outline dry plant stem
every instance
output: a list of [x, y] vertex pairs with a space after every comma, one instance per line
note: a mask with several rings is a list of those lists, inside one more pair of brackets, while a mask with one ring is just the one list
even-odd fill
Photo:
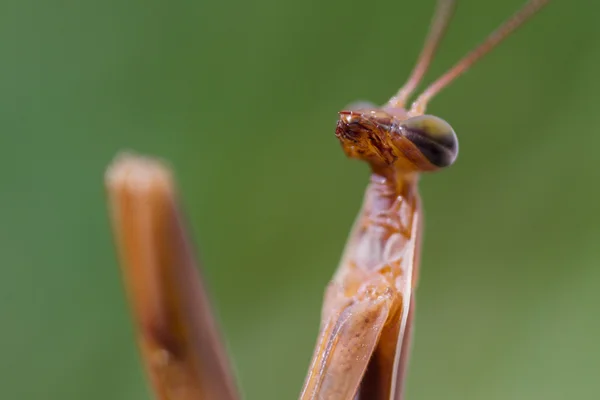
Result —
[[106, 179], [111, 214], [125, 286], [135, 322], [142, 357], [157, 399], [164, 400], [234, 400], [238, 397], [230, 368], [209, 303], [182, 220], [182, 216], [176, 200], [175, 188], [170, 171], [158, 161], [130, 155], [123, 155], [118, 157], [108, 169]]

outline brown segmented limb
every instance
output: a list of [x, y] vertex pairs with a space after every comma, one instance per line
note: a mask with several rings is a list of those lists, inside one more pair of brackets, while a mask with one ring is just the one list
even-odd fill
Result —
[[414, 292], [411, 297], [410, 306], [406, 322], [404, 334], [398, 338], [402, 341], [398, 345], [400, 349], [398, 361], [398, 363], [394, 371], [395, 375], [393, 379], [393, 386], [390, 392], [392, 400], [403, 400], [406, 386], [406, 379], [408, 370], [408, 366], [412, 345], [412, 338], [414, 330], [415, 298]]
[[384, 286], [372, 287], [367, 283], [355, 299], [344, 299], [343, 288], [334, 285], [330, 287], [328, 296], [333, 304], [341, 302], [345, 304], [334, 310], [324, 323], [307, 379], [305, 386], [300, 397], [303, 400], [320, 400], [353, 399], [360, 384], [365, 371], [394, 304], [392, 291]]
[[402, 400], [404, 396], [409, 359], [412, 345], [412, 338], [415, 307], [415, 294], [418, 278], [420, 247], [420, 243], [422, 232], [422, 214], [418, 203], [413, 216], [413, 228], [411, 234], [411, 239], [407, 244], [407, 251], [404, 264], [407, 275], [396, 288], [407, 301], [402, 304], [401, 312], [388, 320], [388, 327], [382, 337], [370, 365], [372, 366], [365, 376], [361, 390], [359, 400]]
[[396, 361], [395, 374], [393, 381], [394, 386], [391, 391], [393, 400], [403, 400], [404, 396], [410, 356], [412, 348], [412, 341], [414, 330], [414, 317], [416, 309], [416, 299], [415, 292], [418, 282], [420, 266], [421, 246], [423, 231], [423, 219], [421, 213], [421, 217], [416, 225], [414, 253], [413, 255], [412, 284], [412, 292], [409, 310], [405, 326], [404, 334], [399, 337], [400, 352]]
[[365, 202], [354, 228], [340, 266], [326, 293], [323, 309], [321, 331], [301, 396], [302, 400], [324, 399], [351, 400], [357, 398], [363, 400], [389, 400], [394, 392], [402, 393], [403, 373], [408, 356], [402, 354], [402, 350], [408, 352], [409, 344], [403, 344], [403, 339], [410, 328], [409, 315], [414, 281], [413, 276], [414, 265], [420, 231], [420, 210], [414, 182], [410, 176], [392, 174], [388, 178], [375, 175], [365, 197]]
[[112, 220], [124, 282], [134, 319], [143, 360], [157, 400], [236, 400], [238, 397], [224, 347], [220, 340], [218, 331], [183, 222], [181, 212], [177, 203], [174, 183], [170, 171], [161, 163], [156, 160], [129, 155], [121, 155], [115, 160], [106, 173], [106, 183]]

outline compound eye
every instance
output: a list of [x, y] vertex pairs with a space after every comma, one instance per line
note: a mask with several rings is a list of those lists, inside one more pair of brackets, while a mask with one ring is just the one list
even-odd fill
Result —
[[413, 117], [401, 122], [400, 128], [405, 137], [413, 143], [427, 160], [436, 167], [442, 168], [451, 165], [455, 160], [458, 154], [458, 140], [454, 131], [450, 125], [442, 119], [432, 115], [423, 115], [421, 116]]

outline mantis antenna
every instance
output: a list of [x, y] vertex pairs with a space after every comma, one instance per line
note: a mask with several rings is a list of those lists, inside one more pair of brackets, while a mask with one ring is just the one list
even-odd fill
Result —
[[[499, 44], [534, 15], [547, 4], [550, 0], [530, 0], [518, 11], [489, 36], [486, 40], [469, 53], [444, 74], [428, 86], [417, 98], [413, 103], [409, 111], [411, 115], [423, 115], [430, 100], [458, 77], [465, 72], [485, 55]], [[404, 107], [407, 101], [427, 70], [437, 48], [452, 16], [456, 2], [452, 0], [439, 0], [431, 27], [423, 49], [416, 65], [408, 80], [395, 96], [391, 98], [387, 105], [394, 107]]]

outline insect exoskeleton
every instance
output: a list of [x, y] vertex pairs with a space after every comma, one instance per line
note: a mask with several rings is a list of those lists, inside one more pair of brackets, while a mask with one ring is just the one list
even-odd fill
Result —
[[336, 134], [348, 156], [369, 162], [374, 168], [392, 166], [406, 172], [431, 171], [446, 167], [454, 163], [458, 154], [458, 139], [451, 125], [441, 118], [431, 115], [408, 116], [403, 109], [388, 110], [376, 108], [362, 108], [353, 110], [341, 111], [336, 130]]

